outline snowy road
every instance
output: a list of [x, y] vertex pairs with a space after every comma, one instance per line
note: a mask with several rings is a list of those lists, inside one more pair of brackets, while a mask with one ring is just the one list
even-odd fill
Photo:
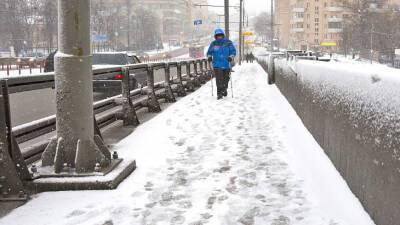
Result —
[[0, 225], [40, 225], [55, 224], [59, 225], [92, 224], [100, 225], [171, 224], [202, 224], [229, 225], [236, 224], [287, 225], [291, 224], [308, 225], [372, 225], [373, 223], [323, 152], [305, 129], [294, 112], [275, 86], [268, 86], [265, 73], [258, 65], [245, 64], [233, 73], [235, 97], [217, 101], [215, 97], [211, 97], [211, 87], [209, 83], [194, 93], [182, 99], [168, 108], [162, 113], [139, 127], [135, 132], [115, 146], [123, 157], [133, 157], [137, 159], [138, 169], [114, 191], [92, 191], [45, 193], [35, 196], [26, 204], [0, 220]]

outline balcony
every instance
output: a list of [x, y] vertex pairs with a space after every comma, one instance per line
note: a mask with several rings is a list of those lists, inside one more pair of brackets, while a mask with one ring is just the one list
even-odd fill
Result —
[[292, 24], [295, 23], [303, 23], [304, 22], [304, 18], [292, 18], [291, 20]]
[[328, 28], [328, 33], [341, 33], [342, 32], [342, 28]]
[[304, 12], [305, 11], [303, 7], [296, 7], [292, 9], [292, 12]]
[[290, 30], [294, 33], [303, 33], [304, 32], [304, 28], [293, 28]]
[[326, 20], [329, 22], [342, 22], [343, 20], [343, 18], [331, 17]]
[[330, 12], [340, 12], [344, 10], [344, 8], [339, 6], [331, 6], [326, 9]]

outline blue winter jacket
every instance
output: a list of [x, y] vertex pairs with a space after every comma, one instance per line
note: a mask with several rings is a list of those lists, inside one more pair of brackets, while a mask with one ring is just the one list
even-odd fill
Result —
[[[230, 62], [228, 61], [229, 57], [233, 57], [232, 58], [236, 56], [236, 50], [232, 41], [228, 40], [227, 41], [225, 37], [221, 40], [214, 40], [210, 45], [207, 53], [207, 57], [212, 57], [213, 61], [213, 66], [214, 68], [223, 69], [231, 69], [232, 66]], [[215, 35], [221, 34], [225, 35], [224, 31], [221, 29], [216, 29], [215, 31]]]

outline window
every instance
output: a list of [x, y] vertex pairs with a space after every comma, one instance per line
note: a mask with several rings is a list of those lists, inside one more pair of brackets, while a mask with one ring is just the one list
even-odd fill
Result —
[[341, 29], [342, 27], [342, 23], [340, 22], [328, 22], [328, 28], [331, 29]]
[[319, 18], [315, 18], [315, 23], [319, 23]]
[[295, 17], [296, 18], [304, 18], [304, 12], [296, 12]]

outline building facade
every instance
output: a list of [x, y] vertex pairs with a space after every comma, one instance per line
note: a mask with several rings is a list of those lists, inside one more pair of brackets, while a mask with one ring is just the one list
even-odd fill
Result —
[[343, 3], [339, 0], [283, 0], [275, 2], [276, 21], [275, 30], [280, 40], [281, 47], [289, 49], [316, 50], [322, 50], [335, 52], [340, 48], [341, 42], [342, 22], [350, 13], [343, 7]]
[[292, 0], [279, 0], [275, 1], [275, 15], [274, 19], [275, 29], [274, 31], [275, 37], [279, 42], [278, 44], [280, 47], [287, 48], [289, 44], [290, 30], [291, 29], [290, 22], [291, 14], [290, 1]]
[[134, 7], [141, 7], [151, 11], [155, 13], [159, 18], [161, 22], [160, 25], [160, 32], [162, 35], [162, 39], [164, 43], [172, 43], [179, 42], [183, 41], [185, 35], [185, 31], [189, 25], [190, 14], [189, 7], [190, 9], [188, 0], [138, 0], [134, 2]]
[[[344, 0], [275, 0], [275, 36], [279, 39], [280, 47], [288, 49], [315, 50], [321, 50], [327, 52], [336, 52], [341, 49], [342, 41], [343, 23], [350, 18], [352, 12], [348, 7], [344, 7]], [[393, 5], [400, 5], [400, 0], [371, 0], [371, 3], [375, 3], [378, 8], [384, 8]]]

